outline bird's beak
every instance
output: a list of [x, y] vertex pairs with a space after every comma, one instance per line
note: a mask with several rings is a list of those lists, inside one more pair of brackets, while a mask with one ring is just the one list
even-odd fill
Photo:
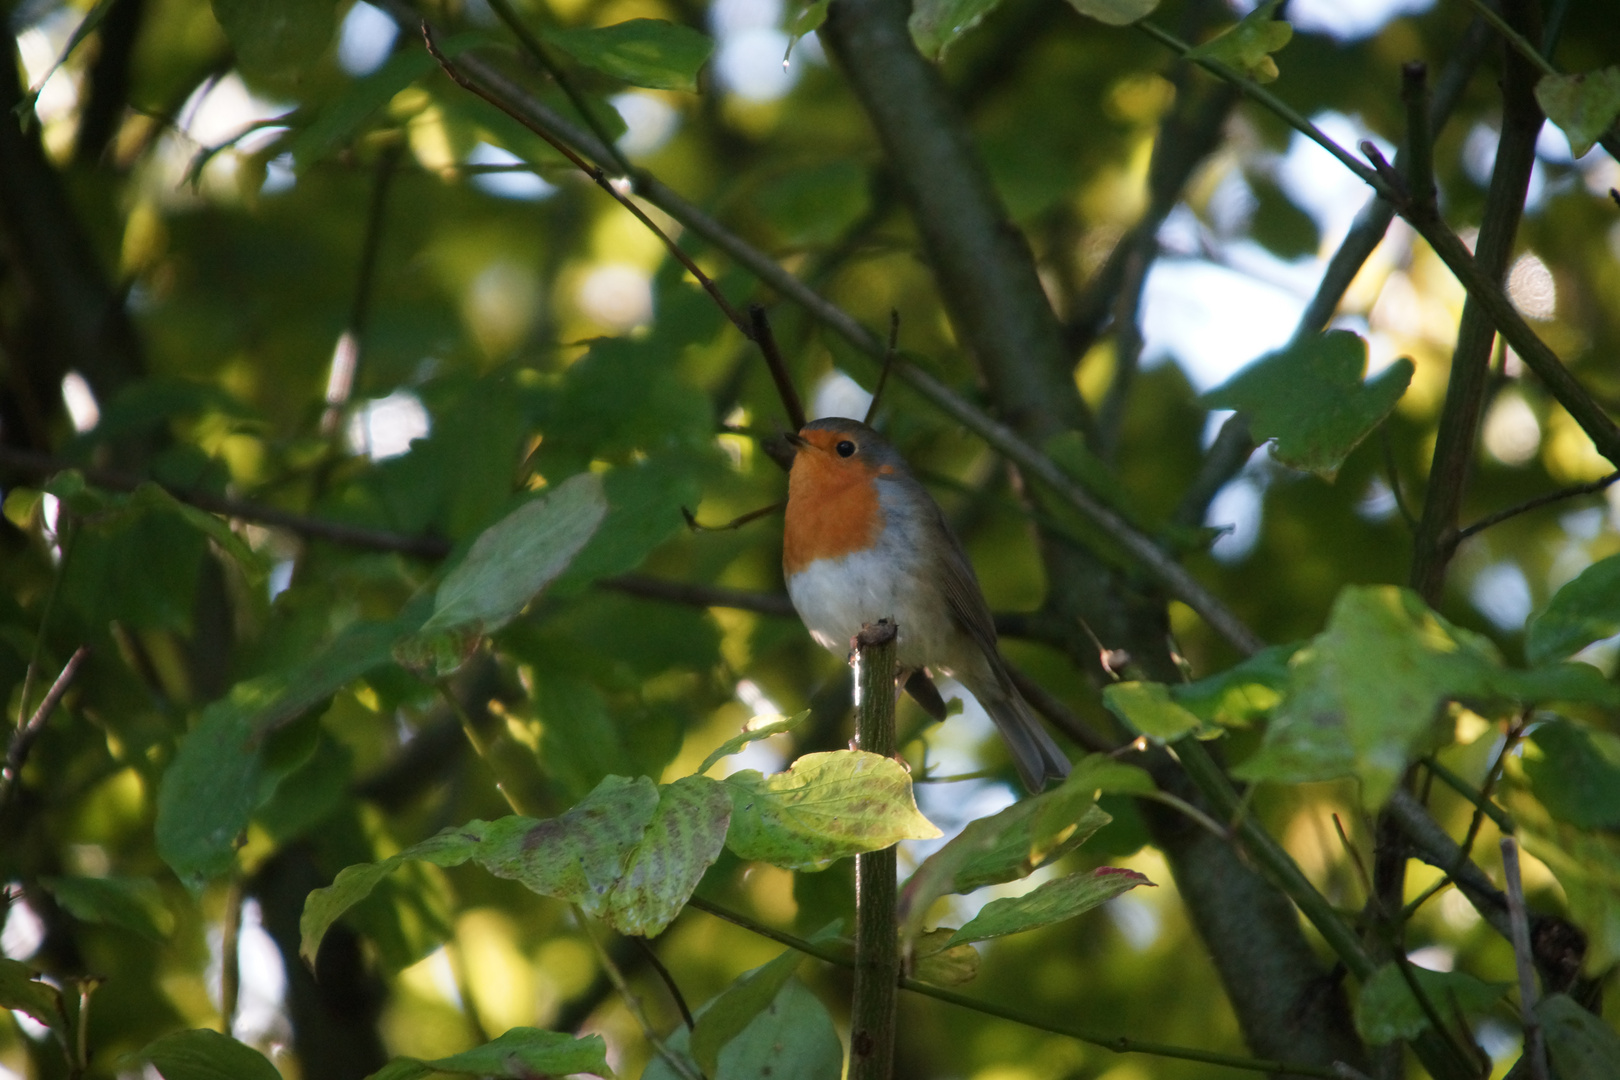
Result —
[[809, 441], [799, 434], [795, 432], [784, 432], [783, 437], [796, 451], [804, 449], [811, 445]]

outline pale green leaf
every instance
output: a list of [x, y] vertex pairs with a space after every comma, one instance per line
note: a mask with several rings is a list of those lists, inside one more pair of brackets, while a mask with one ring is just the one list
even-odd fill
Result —
[[[1430, 1026], [1425, 1012], [1396, 963], [1383, 964], [1362, 986], [1357, 1001], [1355, 1020], [1358, 1031], [1369, 1044], [1383, 1045], [1398, 1039], [1414, 1039]], [[1458, 1014], [1477, 1013], [1488, 1008], [1506, 993], [1507, 984], [1484, 982], [1463, 972], [1441, 972], [1408, 965], [1408, 970], [1438, 1014], [1448, 1018]]]
[[948, 940], [948, 947], [1036, 929], [1072, 918], [1139, 885], [1154, 885], [1143, 874], [1123, 868], [1103, 867], [1092, 871], [1075, 873], [1045, 883], [1023, 896], [993, 900]]
[[1367, 361], [1367, 342], [1350, 331], [1336, 330], [1298, 341], [1260, 358], [1202, 398], [1207, 407], [1235, 409], [1247, 416], [1256, 440], [1275, 439], [1274, 455], [1279, 461], [1331, 480], [1352, 450], [1391, 412], [1407, 388], [1415, 368], [1410, 360], [1401, 358], [1369, 381], [1363, 382]]
[[583, 64], [630, 84], [649, 88], [697, 92], [697, 74], [715, 47], [712, 39], [692, 28], [657, 19], [632, 19], [605, 27], [555, 31], [547, 34], [547, 40]]
[[613, 887], [604, 916], [607, 922], [623, 934], [653, 937], [662, 932], [686, 904], [704, 874], [723, 849], [733, 806], [724, 785], [701, 776], [687, 776], [660, 788], [657, 808], [638, 844], [631, 850], [621, 878]]
[[1602, 69], [1576, 74], [1544, 76], [1536, 85], [1535, 96], [1548, 118], [1566, 133], [1574, 157], [1581, 158], [1620, 118], [1620, 67], [1611, 66]]
[[[789, 978], [766, 1008], [759, 1012], [741, 1033], [730, 1039], [720, 1052], [711, 1080], [839, 1080], [843, 1073], [843, 1047], [836, 1027], [820, 999], [795, 978]], [[643, 1073], [642, 1080], [680, 1080], [684, 1074], [678, 1073], [661, 1057], [654, 1056]], [[690, 1063], [689, 1031], [682, 1025], [666, 1041], [667, 1048]], [[697, 1017], [700, 1024], [710, 1006], [698, 1009]]]
[[1158, 6], [1160, 0], [1069, 0], [1070, 4], [1081, 14], [1112, 26], [1123, 26], [1136, 22], [1154, 11]]
[[1172, 699], [1204, 721], [1226, 727], [1246, 727], [1268, 715], [1279, 702], [1290, 678], [1289, 662], [1298, 645], [1269, 646], [1227, 670], [1191, 683], [1174, 685], [1169, 689]]
[[904, 839], [931, 839], [941, 834], [917, 809], [908, 772], [895, 760], [859, 750], [809, 754], [797, 760], [787, 771], [767, 777], [752, 769], [736, 773], [724, 780], [734, 804], [727, 846], [741, 858], [763, 861], [791, 869], [821, 869], [840, 858], [884, 848]]

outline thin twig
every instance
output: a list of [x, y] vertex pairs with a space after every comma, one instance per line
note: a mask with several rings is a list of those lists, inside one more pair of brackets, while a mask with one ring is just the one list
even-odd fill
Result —
[[624, 975], [591, 928], [589, 920], [577, 905], [572, 905], [575, 918], [596, 954], [603, 970], [640, 1028], [646, 1041], [674, 1072], [685, 1080], [704, 1080], [703, 1073], [688, 1059], [672, 1050], [657, 1033]]
[[651, 943], [641, 936], [629, 935], [627, 939], [639, 946], [645, 958], [664, 983], [679, 1011], [689, 1031], [695, 1028], [695, 1019], [676, 981], [658, 956]]
[[1620, 471], [1616, 471], [1598, 480], [1571, 486], [1533, 498], [1516, 506], [1488, 515], [1469, 525], [1458, 530], [1456, 535], [1459, 542], [1493, 526], [1525, 513], [1553, 503], [1579, 496], [1603, 491], [1620, 480]]
[[240, 874], [232, 875], [225, 897], [225, 908], [221, 931], [221, 960], [220, 989], [222, 1034], [233, 1038], [241, 984], [239, 948], [244, 892]]
[[[897, 984], [903, 989], [969, 1010], [1068, 1038], [1117, 1053], [1139, 1053], [1151, 1056], [1198, 1062], [1251, 1072], [1338, 1080], [1341, 1074], [1318, 1065], [1239, 1057], [1169, 1044], [1103, 1033], [1072, 1025], [1057, 1023], [1022, 1013], [1015, 1009], [967, 997], [916, 979], [902, 976]], [[687, 905], [829, 964], [848, 969], [854, 966], [853, 957], [832, 947], [816, 944], [766, 925], [741, 913], [723, 907], [699, 896], [694, 896]]]
[[1549, 1080], [1548, 1064], [1539, 1018], [1535, 1015], [1536, 993], [1533, 956], [1531, 950], [1527, 914], [1521, 880], [1518, 847], [1513, 837], [1504, 837], [1500, 842], [1506, 889], [1507, 901], [1518, 980], [1521, 1018], [1524, 1030], [1524, 1053], [1529, 1058], [1531, 1074], [1534, 1080]]
[[785, 501], [779, 501], [767, 506], [740, 515], [721, 525], [705, 525], [699, 522], [691, 510], [683, 506], [681, 509], [682, 515], [690, 529], [695, 532], [715, 532], [735, 530], [754, 521], [781, 511], [786, 507]]
[[730, 304], [716, 285], [697, 265], [652, 219], [610, 180], [601, 168], [586, 161], [573, 148], [542, 125], [536, 124], [522, 111], [509, 106], [502, 97], [485, 88], [481, 81], [471, 78], [439, 49], [429, 24], [424, 20], [419, 24], [427, 49], [454, 82], [519, 122], [540, 137], [566, 158], [605, 192], [623, 206], [660, 240], [673, 256], [700, 284], [720, 308], [730, 322], [746, 337], [752, 337], [750, 325]]
[[870, 425], [876, 416], [878, 407], [893, 367], [894, 359], [897, 354], [897, 346], [900, 323], [900, 316], [897, 309], [891, 309], [889, 334], [878, 381], [873, 391], [863, 422]]
[[796, 432], [802, 429], [807, 421], [805, 411], [777, 343], [764, 307], [758, 304], [751, 304], [749, 310], [749, 327], [742, 332], [755, 342], [764, 357], [791, 425], [791, 430]]
[[32, 717], [17, 729], [10, 743], [3, 771], [0, 771], [0, 808], [4, 807], [14, 792], [32, 746], [44, 729], [89, 653], [88, 646], [81, 646], [71, 656], [45, 695]]

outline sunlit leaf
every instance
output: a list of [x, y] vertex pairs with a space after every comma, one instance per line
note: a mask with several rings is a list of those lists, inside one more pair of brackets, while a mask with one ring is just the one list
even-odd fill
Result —
[[706, 871], [720, 855], [724, 845], [732, 809], [729, 795], [722, 784], [701, 776], [687, 776], [658, 789], [659, 799], [656, 811], [624, 865], [622, 877], [613, 887], [604, 917], [618, 932], [652, 938], [662, 932], [682, 909]]
[[1266, 648], [1223, 672], [1189, 683], [1170, 686], [1170, 695], [1175, 702], [1207, 722], [1226, 727], [1246, 727], [1269, 714], [1280, 700], [1290, 678], [1289, 660], [1297, 649], [1297, 644]]
[[1536, 85], [1535, 96], [1548, 118], [1566, 133], [1574, 157], [1581, 158], [1620, 118], [1620, 67], [1611, 66], [1601, 69], [1577, 74], [1544, 76]]
[[1597, 561], [1557, 590], [1544, 610], [1533, 617], [1527, 625], [1525, 647], [1527, 660], [1534, 665], [1567, 658], [1593, 642], [1620, 634], [1620, 554]]
[[724, 743], [707, 757], [697, 771], [700, 775], [705, 773], [723, 758], [737, 753], [749, 744], [791, 730], [809, 717], [810, 711], [806, 710], [791, 717], [784, 717], [755, 726], [751, 725], [748, 729]]
[[280, 1073], [260, 1052], [230, 1037], [208, 1029], [194, 1029], [166, 1035], [148, 1044], [137, 1056], [149, 1062], [165, 1080], [280, 1080]]
[[329, 0], [211, 0], [214, 15], [230, 40], [237, 60], [244, 70], [261, 77], [286, 77], [294, 75], [313, 64], [326, 49], [332, 38], [335, 26], [335, 5]]
[[1279, 461], [1331, 480], [1354, 448], [1392, 411], [1410, 382], [1415, 367], [1409, 359], [1399, 359], [1369, 381], [1363, 382], [1367, 361], [1367, 342], [1350, 331], [1337, 330], [1298, 341], [1264, 356], [1203, 397], [1210, 407], [1235, 409], [1247, 416], [1256, 440], [1276, 439], [1274, 454]]
[[1031, 798], [1024, 799], [991, 816], [975, 820], [923, 862], [901, 888], [897, 909], [904, 944], [918, 938], [931, 905], [940, 897], [1022, 878], [1078, 846], [1111, 820], [1109, 815], [1094, 805], [1094, 791], [1086, 787], [1084, 773], [1080, 784], [1071, 788], [1068, 782], [1056, 789]]
[[923, 55], [934, 60], [940, 60], [953, 43], [976, 26], [1000, 4], [1000, 0], [918, 0], [913, 5], [908, 24], [914, 44]]
[[697, 92], [697, 74], [715, 47], [713, 40], [690, 27], [655, 19], [633, 19], [604, 27], [554, 31], [546, 35], [547, 40], [580, 62], [606, 74], [634, 85], [655, 89]]
[[830, 0], [813, 0], [805, 8], [796, 15], [788, 28], [789, 42], [783, 60], [784, 64], [789, 63], [794, 46], [805, 36], [818, 30], [825, 21]]
[[1234, 771], [1241, 779], [1295, 782], [1353, 775], [1360, 777], [1368, 805], [1381, 805], [1406, 765], [1417, 755], [1450, 739], [1451, 729], [1441, 722], [1440, 703], [1460, 699], [1482, 710], [1548, 701], [1584, 701], [1609, 707], [1620, 701], [1620, 690], [1586, 665], [1570, 664], [1527, 670], [1507, 669], [1489, 640], [1448, 623], [1409, 591], [1390, 586], [1352, 586], [1340, 592], [1325, 631], [1294, 655], [1288, 691], [1274, 712], [1259, 753]]
[[1583, 1008], [1567, 994], [1549, 994], [1536, 1004], [1535, 1012], [1541, 1023], [1550, 1061], [1559, 1080], [1606, 1080], [1614, 1075], [1615, 1062], [1620, 1062], [1620, 1037], [1602, 1018]]
[[1075, 873], [1045, 883], [1021, 897], [994, 899], [948, 940], [948, 947], [1036, 929], [1075, 917], [1139, 885], [1154, 885], [1143, 874], [1123, 868], [1103, 867], [1092, 871]]
[[[1368, 1043], [1383, 1045], [1399, 1039], [1414, 1039], [1430, 1026], [1427, 1016], [1396, 963], [1383, 964], [1362, 986], [1357, 1001], [1355, 1017], [1357, 1030]], [[1460, 1012], [1465, 1015], [1486, 1010], [1509, 989], [1506, 983], [1486, 983], [1464, 972], [1441, 972], [1408, 965], [1408, 969], [1437, 1013], [1448, 1019]]]
[[1081, 14], [1112, 26], [1123, 26], [1138, 21], [1158, 8], [1159, 0], [1069, 0], [1070, 4]]
[[1283, 48], [1291, 39], [1293, 31], [1288, 23], [1274, 18], [1282, 0], [1268, 0], [1259, 5], [1238, 23], [1190, 51], [1187, 59], [1206, 59], [1221, 62], [1262, 83], [1273, 81], [1278, 77], [1279, 70], [1271, 54]]
[[710, 1003], [691, 1032], [690, 1045], [692, 1056], [705, 1075], [715, 1075], [720, 1053], [729, 1042], [744, 1031], [776, 998], [804, 957], [790, 948], [768, 963], [742, 975]]
[[766, 777], [754, 769], [735, 773], [723, 781], [732, 796], [733, 810], [727, 846], [741, 858], [759, 860], [792, 869], [821, 869], [837, 859], [864, 852], [879, 850], [904, 839], [931, 839], [941, 833], [917, 810], [908, 772], [895, 760], [860, 750], [806, 754], [786, 771]]
[[1108, 685], [1103, 692], [1104, 704], [1133, 730], [1159, 743], [1170, 742], [1203, 726], [1200, 718], [1172, 700], [1169, 686], [1160, 683], [1142, 682], [1125, 682]]
[[486, 1044], [443, 1058], [428, 1060], [405, 1058], [397, 1059], [370, 1076], [367, 1080], [412, 1080], [437, 1074], [449, 1074], [488, 1077], [494, 1080], [532, 1080], [536, 1077], [587, 1074], [607, 1078], [614, 1075], [606, 1060], [606, 1044], [601, 1034], [578, 1037], [558, 1032], [526, 1027], [512, 1028]]
[[921, 981], [945, 987], [964, 985], [977, 977], [981, 959], [979, 952], [970, 944], [949, 944], [956, 932], [954, 928], [940, 928], [920, 935], [912, 946], [911, 957], [912, 976]]

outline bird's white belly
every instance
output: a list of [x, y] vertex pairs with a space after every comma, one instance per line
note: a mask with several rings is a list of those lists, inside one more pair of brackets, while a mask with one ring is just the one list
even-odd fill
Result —
[[943, 661], [943, 635], [948, 629], [948, 612], [927, 610], [926, 591], [908, 584], [909, 576], [896, 572], [892, 554], [873, 549], [836, 558], [816, 560], [786, 580], [792, 602], [815, 641], [839, 655], [849, 651], [851, 641], [862, 625], [887, 618], [899, 623], [899, 666], [914, 669]]

